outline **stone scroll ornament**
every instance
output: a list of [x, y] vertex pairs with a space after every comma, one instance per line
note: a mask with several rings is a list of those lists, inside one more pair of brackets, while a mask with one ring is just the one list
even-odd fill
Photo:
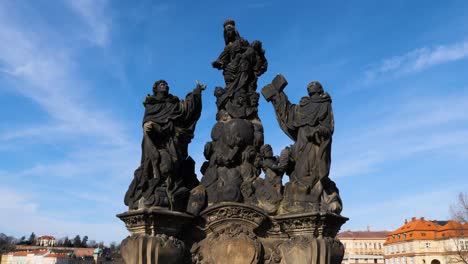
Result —
[[176, 211], [185, 211], [189, 195], [189, 191], [199, 183], [194, 172], [195, 164], [187, 152], [188, 145], [193, 137], [196, 124], [200, 116], [202, 107], [201, 93], [207, 86], [197, 83], [195, 89], [186, 96], [185, 100], [181, 100], [177, 97], [169, 93], [169, 87], [166, 81], [160, 80], [153, 85], [153, 95], [147, 95], [143, 103], [145, 110], [143, 121], [143, 135], [141, 164], [136, 170], [132, 181], [125, 196], [125, 204], [132, 210], [148, 208], [155, 206], [167, 208]]
[[294, 213], [318, 210], [339, 214], [342, 209], [342, 202], [340, 198], [338, 189], [335, 184], [329, 177], [331, 158], [331, 151], [332, 137], [334, 130], [334, 121], [330, 95], [324, 91], [321, 84], [316, 81], [311, 82], [307, 87], [308, 96], [302, 97], [298, 105], [290, 103], [287, 96], [283, 91], [287, 84], [286, 79], [279, 73], [271, 83], [263, 88], [262, 93], [266, 100], [273, 104], [278, 122], [282, 130], [294, 141], [293, 145], [284, 151], [288, 152], [289, 160], [286, 170], [290, 180], [286, 185], [279, 213]]

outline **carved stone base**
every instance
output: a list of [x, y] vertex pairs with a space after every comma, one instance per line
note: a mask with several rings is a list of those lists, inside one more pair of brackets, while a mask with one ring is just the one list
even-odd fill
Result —
[[267, 218], [263, 211], [259, 208], [242, 204], [225, 202], [212, 206], [201, 212], [200, 219], [197, 228], [206, 234], [205, 238], [193, 244], [191, 252], [193, 263], [243, 263], [248, 264], [261, 263], [262, 255], [262, 245], [257, 236], [256, 231]]
[[229, 263], [250, 264], [276, 263], [293, 264], [340, 264], [344, 254], [344, 247], [335, 237], [341, 227], [348, 219], [332, 213], [321, 212], [284, 215], [273, 217], [268, 216], [263, 210], [258, 207], [235, 203], [221, 203], [214, 206], [209, 207], [201, 213], [197, 228], [206, 234], [202, 239], [194, 243], [191, 250], [193, 263], [226, 263], [228, 259]]
[[344, 248], [340, 241], [332, 238], [319, 239], [311, 236], [294, 236], [278, 245], [279, 257], [282, 260], [278, 263], [285, 264], [340, 264], [344, 255]]
[[154, 235], [132, 235], [123, 240], [121, 244], [121, 254], [126, 264], [152, 264], [161, 263], [174, 264], [185, 263], [188, 257], [184, 243], [180, 240], [172, 236], [168, 236], [163, 234], [158, 234]]
[[190, 263], [190, 255], [185, 244], [181, 238], [184, 229], [192, 222], [193, 216], [183, 213], [171, 211], [163, 208], [155, 207], [151, 208], [131, 211], [117, 215], [125, 224], [131, 235], [122, 241], [121, 246], [121, 254], [126, 264], [148, 264], [165, 263], [169, 264]]
[[180, 212], [173, 212], [159, 208], [131, 211], [117, 216], [126, 223], [127, 229], [133, 234], [122, 242], [121, 252], [126, 264], [184, 263], [211, 264], [222, 264], [226, 263], [241, 264], [263, 264], [269, 263], [292, 264], [340, 264], [344, 254], [344, 246], [335, 238], [341, 226], [348, 219], [339, 215], [325, 212], [316, 212], [270, 216], [259, 207], [244, 204], [228, 202], [223, 202], [206, 208], [197, 218]]

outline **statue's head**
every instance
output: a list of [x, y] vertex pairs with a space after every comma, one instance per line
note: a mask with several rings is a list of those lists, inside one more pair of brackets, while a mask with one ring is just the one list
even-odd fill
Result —
[[322, 85], [317, 81], [313, 81], [308, 84], [307, 89], [308, 93], [310, 96], [314, 94], [322, 94], [324, 91]]
[[153, 92], [155, 95], [158, 94], [167, 95], [169, 92], [169, 87], [166, 81], [164, 80], [159, 80], [155, 82], [153, 86]]
[[235, 28], [235, 21], [233, 20], [228, 18], [228, 20], [227, 18], [223, 24], [223, 26], [225, 29], [229, 27], [230, 29], [231, 27]]
[[262, 146], [261, 145], [260, 152], [263, 156], [264, 158], [268, 158], [273, 157], [273, 151], [271, 145], [267, 144], [266, 144]]
[[240, 38], [240, 36], [236, 28], [235, 27], [235, 21], [231, 19], [227, 19], [224, 23], [223, 25], [224, 29], [224, 35], [225, 43], [226, 45], [231, 42], [233, 42], [238, 39]]

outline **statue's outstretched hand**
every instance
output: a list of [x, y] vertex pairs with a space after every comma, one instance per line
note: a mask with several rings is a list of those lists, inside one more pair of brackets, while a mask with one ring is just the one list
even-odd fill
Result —
[[204, 90], [206, 89], [206, 85], [204, 84], [200, 84], [198, 80], [196, 80], [196, 86], [194, 90], [195, 92], [200, 93]]

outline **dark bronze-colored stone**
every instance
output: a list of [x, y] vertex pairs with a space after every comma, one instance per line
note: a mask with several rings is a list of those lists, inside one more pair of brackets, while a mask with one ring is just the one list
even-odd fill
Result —
[[131, 210], [131, 211], [117, 215], [125, 224], [131, 235], [122, 241], [121, 246], [121, 254], [126, 264], [175, 263], [187, 263], [189, 256], [189, 252], [184, 242], [179, 238], [184, 238], [183, 230], [193, 222], [193, 216], [181, 212], [169, 211], [168, 208], [153, 207], [148, 209]]
[[[201, 92], [205, 87], [197, 83], [196, 88], [182, 101], [168, 93], [167, 83], [163, 81], [156, 82], [153, 95], [147, 97], [144, 103], [146, 109], [143, 124], [142, 160], [124, 200], [130, 211], [117, 216], [124, 222], [131, 235], [122, 242], [121, 252], [126, 264], [185, 263], [210, 264], [232, 263], [237, 264], [295, 263], [340, 264], [344, 254], [344, 246], [335, 238], [340, 228], [348, 219], [340, 215], [342, 204], [337, 187], [329, 177], [332, 138], [334, 126], [331, 98], [318, 82], [311, 82], [308, 87], [308, 96], [302, 98], [299, 104], [291, 104], [283, 90], [288, 83], [285, 77], [279, 73], [261, 92], [265, 99], [273, 104], [280, 127], [295, 143], [290, 146], [286, 146], [277, 157], [269, 144], [264, 144], [264, 130], [258, 115], [259, 94], [256, 90], [258, 77], [266, 71], [268, 65], [261, 41], [249, 42], [241, 37], [233, 20], [228, 19], [224, 24], [225, 48], [211, 66], [223, 71], [225, 86], [214, 88], [217, 109], [216, 122], [211, 132], [211, 141], [206, 143], [204, 150], [205, 161], [200, 170], [203, 175], [200, 184], [194, 175], [195, 165], [187, 152], [201, 109]], [[283, 186], [283, 174], [289, 175], [289, 181]]]
[[188, 156], [187, 147], [193, 137], [194, 130], [201, 113], [201, 93], [206, 87], [197, 83], [196, 88], [181, 101], [178, 97], [171, 95], [166, 81], [160, 80], [153, 85], [153, 95], [148, 95], [143, 103], [145, 110], [143, 121], [143, 135], [141, 164], [135, 172], [134, 177], [125, 196], [125, 204], [132, 210], [156, 206], [169, 208], [170, 210], [185, 211], [189, 195], [189, 191], [199, 183], [194, 172], [194, 161]]
[[[284, 79], [274, 84], [264, 87], [264, 94], [268, 94], [268, 100], [273, 104], [280, 127], [295, 143], [290, 147], [289, 170], [290, 182], [286, 184], [284, 196], [279, 213], [291, 213], [312, 211], [314, 207], [319, 206], [333, 213], [340, 213], [342, 209], [342, 204], [336, 184], [329, 178], [331, 159], [331, 151], [332, 135], [334, 131], [334, 120], [331, 104], [332, 100], [328, 93], [324, 92], [322, 85], [318, 82], [312, 82], [307, 86], [308, 96], [302, 98], [298, 105], [290, 103], [287, 96], [282, 90], [283, 84], [288, 82], [282, 77], [274, 79]], [[276, 94], [271, 93], [272, 86], [276, 88]]]
[[225, 87], [216, 87], [214, 92], [218, 111], [216, 118], [217, 122], [211, 132], [212, 141], [206, 144], [204, 154], [207, 160], [202, 166], [201, 172], [203, 173], [201, 184], [206, 192], [206, 198], [198, 191], [190, 200], [189, 212], [198, 212], [204, 207], [194, 201], [205, 202], [207, 206], [220, 202], [235, 202], [251, 204], [258, 204], [254, 183], [260, 174], [261, 168], [257, 161], [260, 159], [260, 149], [263, 144], [263, 127], [258, 116], [258, 109], [259, 95], [256, 91], [258, 78], [267, 70], [267, 62], [261, 41], [249, 42], [240, 36], [233, 20], [227, 20], [224, 24], [225, 47], [217, 60], [212, 63], [213, 67], [223, 71]]

